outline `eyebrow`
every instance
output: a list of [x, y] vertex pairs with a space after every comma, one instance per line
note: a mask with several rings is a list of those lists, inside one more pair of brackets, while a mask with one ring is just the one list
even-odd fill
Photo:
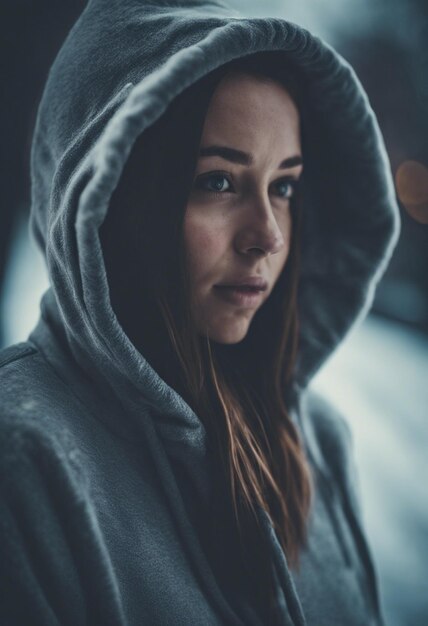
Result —
[[[212, 145], [200, 149], [199, 155], [200, 157], [219, 156], [226, 160], [246, 166], [252, 165], [254, 161], [252, 155], [237, 149], [218, 145]], [[303, 159], [301, 155], [294, 155], [283, 160], [278, 167], [280, 169], [286, 169], [303, 164]]]

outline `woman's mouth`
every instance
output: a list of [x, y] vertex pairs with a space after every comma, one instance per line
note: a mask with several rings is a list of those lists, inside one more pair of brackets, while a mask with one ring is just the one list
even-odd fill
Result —
[[215, 293], [223, 300], [235, 305], [250, 308], [256, 306], [260, 303], [264, 289], [259, 287], [245, 286], [228, 286], [214, 285]]

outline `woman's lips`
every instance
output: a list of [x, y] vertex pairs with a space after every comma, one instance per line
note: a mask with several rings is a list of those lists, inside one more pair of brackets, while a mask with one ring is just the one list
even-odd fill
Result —
[[214, 288], [217, 295], [226, 302], [239, 306], [251, 308], [258, 305], [261, 301], [264, 289], [255, 287], [245, 286], [241, 287], [229, 286], [223, 286], [215, 285]]

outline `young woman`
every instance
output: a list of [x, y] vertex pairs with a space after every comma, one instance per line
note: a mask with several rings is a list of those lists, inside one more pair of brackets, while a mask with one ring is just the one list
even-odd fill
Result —
[[219, 2], [109, 2], [92, 0], [69, 36], [52, 69], [39, 110], [32, 151], [32, 229], [46, 257], [51, 284], [42, 301], [40, 322], [27, 340], [0, 353], [1, 406], [1, 497], [0, 622], [10, 625], [330, 624], [382, 624], [375, 573], [362, 526], [346, 421], [308, 388], [311, 378], [356, 320], [363, 317], [397, 238], [398, 222], [388, 165], [375, 119], [354, 73], [336, 53], [301, 28], [278, 19], [242, 19]]

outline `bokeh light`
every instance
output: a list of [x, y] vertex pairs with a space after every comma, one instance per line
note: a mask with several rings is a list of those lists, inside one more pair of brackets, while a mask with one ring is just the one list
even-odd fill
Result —
[[423, 224], [428, 224], [428, 167], [417, 161], [409, 160], [400, 164], [396, 172], [395, 180], [398, 197], [400, 201], [410, 216], [415, 220]]

